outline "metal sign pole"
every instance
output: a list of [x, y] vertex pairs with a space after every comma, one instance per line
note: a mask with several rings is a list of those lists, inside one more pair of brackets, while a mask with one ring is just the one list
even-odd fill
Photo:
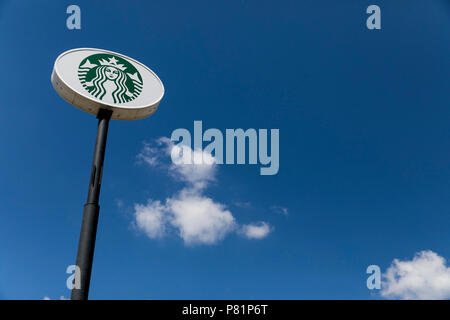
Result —
[[71, 295], [71, 300], [88, 300], [89, 289], [95, 244], [99, 212], [99, 199], [101, 184], [105, 151], [106, 147], [108, 128], [110, 118], [112, 114], [112, 110], [100, 109], [97, 116], [98, 120], [98, 126], [91, 174], [88, 192], [87, 204], [85, 204], [79, 241], [76, 264], [79, 268], [80, 274], [80, 288], [73, 287]]
[[87, 300], [88, 296], [94, 252], [99, 212], [99, 199], [108, 128], [110, 119], [121, 120], [136, 120], [146, 118], [155, 112], [164, 94], [164, 85], [154, 72], [143, 64], [122, 54], [106, 50], [91, 48], [79, 48], [65, 51], [57, 57], [52, 71], [51, 80], [54, 89], [62, 98], [74, 106], [86, 112], [98, 116], [98, 126], [87, 203], [85, 204], [79, 241], [74, 280], [74, 284], [71, 295], [71, 300]]

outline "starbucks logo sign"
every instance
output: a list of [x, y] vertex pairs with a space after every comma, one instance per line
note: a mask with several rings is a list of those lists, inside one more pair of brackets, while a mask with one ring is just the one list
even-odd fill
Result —
[[63, 52], [56, 58], [51, 77], [52, 86], [60, 96], [69, 103], [84, 111], [97, 116], [102, 109], [112, 110], [111, 119], [124, 120], [136, 120], [150, 116], [155, 112], [164, 94], [164, 87], [162, 82], [152, 70], [142, 63], [123, 54], [101, 49], [91, 48], [77, 48]]
[[100, 53], [91, 55], [82, 60], [78, 68], [78, 79], [87, 92], [96, 98], [103, 101], [118, 104], [126, 103], [135, 99], [140, 95], [143, 87], [143, 80], [137, 69], [128, 61], [116, 55]]

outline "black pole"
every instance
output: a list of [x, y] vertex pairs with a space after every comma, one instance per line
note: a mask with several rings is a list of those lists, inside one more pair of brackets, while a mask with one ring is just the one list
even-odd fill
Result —
[[75, 287], [78, 279], [75, 279], [71, 295], [71, 300], [88, 300], [89, 288], [96, 236], [99, 213], [99, 198], [102, 176], [104, 158], [106, 145], [109, 121], [112, 114], [112, 110], [101, 109], [97, 115], [98, 121], [98, 126], [90, 180], [87, 202], [84, 207], [84, 211], [83, 215], [77, 255], [76, 264], [79, 268], [80, 274], [79, 288]]

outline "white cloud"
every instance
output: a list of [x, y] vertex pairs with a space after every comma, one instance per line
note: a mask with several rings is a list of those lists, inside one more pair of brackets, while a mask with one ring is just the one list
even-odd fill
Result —
[[254, 223], [246, 225], [243, 225], [241, 229], [242, 234], [249, 239], [261, 239], [266, 237], [271, 231], [271, 227], [265, 222], [261, 222], [257, 223]]
[[[145, 142], [143, 147], [137, 156], [138, 162], [142, 162], [152, 167], [162, 166], [167, 168], [171, 176], [178, 180], [188, 183], [191, 188], [204, 189], [208, 183], [215, 180], [216, 168], [216, 160], [210, 153], [202, 150], [193, 150], [189, 147], [184, 145], [175, 145], [171, 140], [166, 137], [161, 137], [153, 143]], [[169, 155], [173, 161], [171, 165], [165, 167], [163, 158]]]
[[251, 208], [252, 206], [250, 202], [245, 202], [235, 201], [233, 202], [235, 206], [242, 208]]
[[202, 195], [195, 189], [188, 190], [184, 189], [174, 197], [168, 198], [164, 204], [159, 201], [155, 201], [149, 200], [146, 205], [135, 204], [135, 226], [142, 231], [150, 238], [160, 238], [166, 235], [166, 230], [170, 228], [174, 229], [180, 237], [184, 240], [185, 244], [191, 245], [198, 244], [213, 244], [221, 240], [229, 233], [235, 229], [236, 222], [231, 212], [225, 208], [225, 206], [208, 197]]
[[186, 244], [212, 244], [224, 238], [230, 232], [235, 228], [235, 220], [230, 211], [226, 210], [225, 206], [219, 203], [215, 202], [210, 198], [193, 193], [183, 191], [179, 197], [167, 200], [167, 206], [171, 212], [170, 223], [178, 229], [180, 236]]
[[118, 208], [123, 208], [124, 204], [123, 200], [119, 199], [115, 199], [117, 200], [115, 201]]
[[273, 209], [276, 213], [284, 215], [288, 215], [288, 209], [284, 207], [278, 206], [272, 206], [272, 211]]
[[[60, 296], [59, 300], [68, 300], [70, 299], [63, 297], [65, 296]], [[50, 297], [46, 296], [42, 299], [45, 300], [52, 300]]]
[[165, 231], [165, 225], [164, 216], [165, 206], [161, 205], [160, 201], [153, 201], [149, 200], [147, 205], [136, 204], [134, 208], [135, 210], [135, 220], [136, 226], [140, 229], [144, 231], [149, 238], [159, 238], [163, 236]]
[[[204, 195], [203, 192], [210, 182], [214, 181], [217, 170], [216, 162], [210, 153], [199, 150], [193, 150], [186, 146], [175, 145], [167, 138], [156, 139], [156, 146], [146, 143], [138, 156], [139, 160], [153, 167], [165, 167], [170, 175], [176, 179], [185, 182], [186, 186], [174, 195], [166, 199], [165, 203], [150, 199], [146, 205], [135, 204], [134, 224], [150, 238], [160, 238], [167, 234], [169, 230], [174, 230], [183, 240], [186, 245], [205, 244], [214, 244], [221, 240], [228, 234], [232, 232], [245, 230], [244, 235], [251, 239], [260, 239], [266, 236], [271, 231], [268, 223], [252, 224], [238, 228], [238, 224], [230, 211], [223, 205]], [[172, 164], [165, 166], [162, 157], [171, 155]]]
[[[186, 182], [191, 185], [191, 187], [198, 189], [204, 189], [209, 182], [215, 180], [216, 168], [216, 162], [214, 157], [212, 157], [210, 153], [200, 150], [193, 150], [186, 146], [180, 146], [176, 145], [172, 147], [171, 155], [173, 163], [170, 167], [170, 170], [173, 176], [178, 179]], [[191, 160], [184, 160], [189, 159]]]
[[413, 260], [401, 261], [395, 258], [392, 264], [383, 275], [383, 280], [381, 294], [384, 298], [401, 299], [450, 299], [450, 268], [446, 266], [446, 260], [432, 251], [421, 251], [414, 256]]
[[159, 160], [158, 161], [159, 155], [159, 149], [154, 147], [151, 147], [149, 143], [144, 143], [144, 145], [142, 149], [138, 155], [137, 156], [138, 161], [142, 161], [151, 166], [155, 166], [158, 164]]
[[172, 141], [166, 137], [161, 137], [152, 142], [153, 143], [145, 142], [144, 141], [143, 146], [137, 157], [138, 162], [145, 163], [150, 166], [154, 167], [160, 165], [164, 163], [163, 158], [168, 155], [170, 155], [170, 151], [173, 145]]

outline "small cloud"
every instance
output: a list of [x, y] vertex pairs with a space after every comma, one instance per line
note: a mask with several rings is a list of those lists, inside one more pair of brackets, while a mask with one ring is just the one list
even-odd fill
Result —
[[137, 156], [138, 163], [144, 162], [145, 163], [150, 166], [155, 166], [158, 164], [158, 160], [159, 156], [158, 153], [158, 149], [150, 146], [151, 145], [145, 142], [144, 141], [144, 146], [140, 152]]
[[123, 208], [124, 204], [123, 200], [119, 199], [116, 199], [115, 202], [116, 202], [116, 206], [120, 209]]
[[[70, 299], [63, 297], [65, 296], [60, 296], [59, 300], [68, 300]], [[46, 296], [41, 300], [52, 300], [50, 297]]]
[[165, 161], [161, 160], [168, 154], [170, 154], [170, 150], [173, 145], [172, 141], [166, 137], [160, 137], [154, 141], [150, 143], [151, 142], [143, 142], [143, 146], [141, 150], [137, 156], [138, 163], [144, 163], [152, 167], [160, 165]]
[[210, 198], [197, 194], [184, 191], [180, 196], [168, 200], [167, 205], [171, 213], [170, 222], [174, 227], [178, 229], [180, 236], [186, 244], [213, 244], [222, 239], [235, 228], [235, 220], [232, 214], [221, 204], [214, 201]]
[[184, 243], [188, 245], [203, 244], [214, 244], [221, 240], [230, 232], [234, 230], [235, 226], [235, 220], [232, 214], [221, 204], [208, 197], [201, 195], [198, 190], [194, 189], [189, 190], [183, 189], [180, 193], [167, 199], [165, 203], [149, 200], [146, 205], [135, 205], [135, 219], [134, 224], [138, 229], [142, 231], [150, 238], [160, 238], [164, 236], [169, 228], [173, 230], [183, 239]]
[[288, 215], [288, 209], [284, 207], [278, 206], [272, 206], [271, 209], [277, 213], [280, 214], [284, 215]]
[[232, 203], [237, 207], [244, 208], [251, 208], [252, 206], [250, 202], [242, 202], [236, 201]]
[[392, 264], [383, 275], [381, 295], [386, 298], [393, 299], [415, 300], [422, 299], [450, 299], [450, 268], [446, 266], [446, 260], [432, 251], [427, 250], [417, 253], [412, 260], [401, 261], [395, 258]]
[[[204, 189], [208, 183], [215, 180], [216, 168], [216, 159], [209, 153], [202, 150], [193, 150], [189, 147], [184, 145], [174, 145], [172, 141], [166, 137], [161, 137], [152, 143], [144, 142], [144, 145], [137, 157], [139, 163], [144, 163], [152, 167], [164, 167], [169, 171], [170, 175], [176, 179], [187, 183], [191, 188]], [[171, 165], [166, 165], [162, 159], [170, 154], [172, 161]]]
[[170, 167], [171, 174], [176, 178], [187, 183], [192, 187], [198, 189], [204, 189], [208, 183], [215, 180], [216, 170], [216, 160], [210, 153], [200, 150], [193, 150], [186, 146], [179, 146], [177, 145], [172, 147], [171, 155], [173, 164]]
[[163, 236], [165, 232], [164, 212], [166, 209], [159, 201], [155, 201], [149, 200], [147, 204], [145, 205], [136, 204], [134, 208], [135, 222], [137, 227], [143, 231], [150, 238], [159, 238]]
[[271, 227], [265, 222], [261, 222], [257, 223], [254, 223], [246, 225], [241, 226], [241, 233], [246, 237], [249, 239], [261, 239], [266, 237], [271, 231]]

